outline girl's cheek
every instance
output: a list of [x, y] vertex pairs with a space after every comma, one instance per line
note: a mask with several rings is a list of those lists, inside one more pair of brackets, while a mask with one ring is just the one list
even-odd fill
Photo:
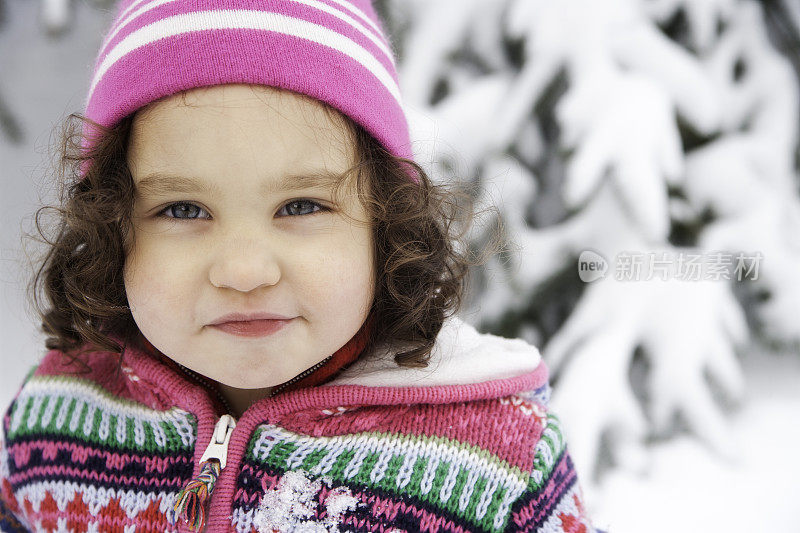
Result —
[[156, 284], [161, 280], [171, 278], [176, 268], [185, 268], [187, 261], [192, 260], [188, 250], [176, 243], [168, 244], [167, 240], [154, 238], [146, 235], [139, 234], [136, 239], [135, 245], [126, 258], [124, 270], [124, 275], [126, 286], [136, 288]]
[[[319, 257], [319, 262], [313, 265], [307, 265], [305, 269], [306, 279], [313, 284], [319, 301], [326, 301], [332, 304], [339, 302], [358, 302], [365, 297], [365, 292], [369, 292], [372, 285], [372, 277], [370, 257], [368, 252], [340, 247], [338, 251], [332, 250], [324, 257]], [[343, 249], [347, 253], [341, 253]]]

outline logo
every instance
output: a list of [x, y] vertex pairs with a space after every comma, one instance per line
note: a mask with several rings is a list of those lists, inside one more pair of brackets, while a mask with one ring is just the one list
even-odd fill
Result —
[[609, 267], [607, 260], [602, 255], [590, 250], [585, 250], [580, 253], [578, 260], [578, 274], [581, 281], [589, 283], [604, 277]]

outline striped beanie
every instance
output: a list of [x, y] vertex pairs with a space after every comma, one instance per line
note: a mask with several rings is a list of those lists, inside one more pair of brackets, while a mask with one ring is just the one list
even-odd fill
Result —
[[[392, 47], [369, 0], [121, 0], [114, 21], [100, 46], [86, 102], [86, 117], [105, 127], [113, 127], [123, 118], [155, 100], [191, 88], [230, 83], [258, 84], [286, 89], [307, 95], [332, 106], [363, 127], [391, 153], [399, 157], [413, 159], [407, 123], [402, 104]], [[90, 148], [97, 138], [93, 127], [84, 125], [84, 148]], [[88, 167], [80, 168], [84, 176]]]

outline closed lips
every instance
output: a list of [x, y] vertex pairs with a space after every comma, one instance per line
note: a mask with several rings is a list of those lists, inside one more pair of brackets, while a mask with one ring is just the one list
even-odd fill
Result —
[[260, 320], [291, 320], [291, 317], [273, 313], [253, 313], [249, 314], [239, 313], [231, 313], [222, 316], [213, 321], [210, 325], [215, 325], [232, 322], [248, 322]]

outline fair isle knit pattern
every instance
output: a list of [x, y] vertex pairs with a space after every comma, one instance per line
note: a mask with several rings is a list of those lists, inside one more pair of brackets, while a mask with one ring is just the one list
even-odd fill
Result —
[[195, 417], [183, 410], [156, 411], [113, 396], [92, 382], [64, 376], [32, 376], [13, 403], [4, 422], [6, 442], [0, 464], [4, 498], [13, 513], [26, 516], [27, 527], [36, 531], [68, 530], [73, 531], [110, 531], [135, 526], [152, 531], [174, 530], [175, 518], [172, 509], [175, 495], [185, 481], [191, 477], [196, 431]]
[[[86, 116], [105, 127], [112, 127], [127, 115], [156, 100], [192, 88], [233, 83], [259, 84], [290, 90], [326, 103], [348, 116], [363, 127], [394, 155], [411, 159], [413, 155], [392, 47], [370, 0], [145, 0], [122, 0], [118, 5], [116, 16], [100, 47], [86, 101]], [[92, 143], [97, 132], [87, 123], [85, 148]]]
[[[520, 375], [506, 350], [522, 347], [499, 338], [481, 337], [482, 348], [495, 364], [491, 369], [516, 368], [511, 376], [464, 384], [397, 387], [332, 384], [298, 389], [259, 400], [241, 416], [229, 437], [228, 456], [207, 506], [206, 532], [269, 533], [421, 532], [442, 533], [536, 532], [541, 533], [592, 533], [575, 470], [568, 453], [559, 420], [547, 407], [550, 391], [545, 364], [532, 353], [531, 366]], [[59, 352], [51, 351], [23, 385], [3, 417], [4, 442], [0, 454], [0, 531], [165, 531], [190, 532], [173, 510], [178, 492], [199, 472], [200, 461], [220, 417], [208, 392], [147, 353], [127, 347], [120, 372], [114, 354], [102, 352], [89, 359], [89, 375], [69, 372]], [[450, 347], [459, 351], [476, 344], [475, 334], [459, 324]]]
[[[344, 488], [365, 504], [360, 510], [346, 515], [341, 524], [345, 530], [378, 531], [380, 526], [409, 531], [507, 531], [510, 519], [515, 523], [529, 522], [525, 506], [544, 488], [564, 450], [557, 419], [549, 417], [540, 405], [515, 396], [448, 406], [445, 410], [428, 405], [410, 406], [400, 410], [372, 409], [367, 416], [356, 406], [322, 414], [326, 417], [316, 423], [319, 432], [339, 433], [346, 427], [345, 435], [311, 437], [305, 432], [294, 432], [269, 424], [259, 426], [245, 457], [245, 464], [239, 477], [233, 514], [236, 530], [241, 533], [255, 531], [251, 523], [257, 514], [256, 504], [288, 471], [303, 471], [312, 479], [321, 478], [328, 484], [319, 496], [324, 499], [331, 489]], [[535, 431], [540, 433], [545, 425], [551, 441], [538, 443], [534, 463], [537, 467], [532, 477], [524, 452], [516, 444], [526, 440], [522, 432]], [[408, 420], [429, 421], [444, 416], [450, 423], [443, 432], [407, 433]], [[573, 476], [556, 485], [546, 487], [548, 500], [558, 500], [574, 486]], [[374, 420], [370, 431], [355, 432], [352, 427], [363, 423], [363, 415]], [[545, 384], [532, 393], [537, 397], [546, 397], [550, 388]], [[490, 427], [499, 419], [510, 425]], [[527, 490], [531, 496], [521, 503], [520, 498]], [[520, 512], [511, 511], [514, 503]]]

